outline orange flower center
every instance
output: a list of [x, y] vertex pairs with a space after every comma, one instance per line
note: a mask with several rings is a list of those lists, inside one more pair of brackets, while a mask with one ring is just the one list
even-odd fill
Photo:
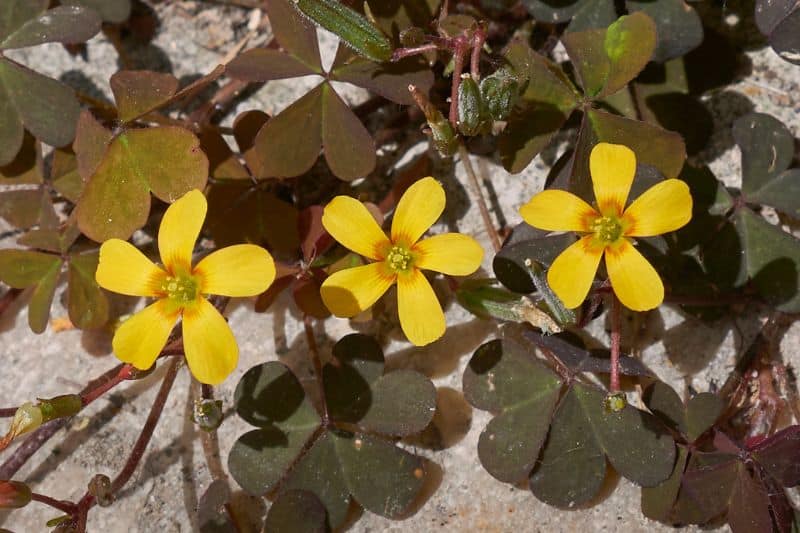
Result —
[[595, 239], [604, 245], [610, 245], [616, 242], [622, 237], [624, 232], [622, 223], [618, 216], [610, 215], [601, 216], [593, 220], [589, 225], [590, 231], [594, 233]]
[[168, 298], [179, 305], [187, 304], [196, 300], [199, 290], [199, 283], [196, 277], [189, 274], [178, 274], [174, 276], [167, 276], [161, 284], [161, 288]]
[[413, 256], [409, 249], [400, 245], [393, 245], [388, 252], [385, 260], [386, 264], [390, 270], [396, 273], [402, 272], [406, 272], [413, 266]]

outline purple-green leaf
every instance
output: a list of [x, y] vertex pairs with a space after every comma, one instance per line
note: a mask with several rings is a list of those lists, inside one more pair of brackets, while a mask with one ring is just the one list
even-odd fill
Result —
[[318, 73], [296, 57], [277, 50], [264, 48], [253, 48], [239, 55], [226, 66], [226, 73], [231, 77], [250, 82], [263, 82], [274, 80], [299, 77]]
[[366, 176], [375, 168], [376, 161], [375, 144], [371, 136], [359, 119], [328, 83], [323, 83], [322, 88], [322, 145], [326, 161], [332, 172], [341, 179], [347, 181]]
[[165, 202], [173, 202], [191, 189], [204, 189], [208, 175], [208, 160], [200, 148], [198, 138], [189, 131], [179, 127], [167, 126], [156, 128], [130, 130], [120, 135], [113, 140], [106, 151], [104, 157], [86, 186], [77, 207], [77, 219], [82, 232], [92, 239], [100, 242], [113, 237], [125, 239], [145, 224], [150, 210], [150, 191]]
[[157, 108], [167, 102], [177, 91], [179, 84], [178, 80], [170, 74], [147, 71], [119, 71], [111, 77], [110, 84], [118, 110], [119, 119], [123, 122], [129, 122]]
[[80, 6], [63, 5], [49, 10], [26, 22], [3, 40], [0, 44], [0, 49], [7, 49], [22, 48], [52, 42], [59, 42], [67, 44], [86, 42], [99, 31], [102, 22], [99, 15], [94, 10]]
[[104, 21], [114, 23], [121, 23], [126, 21], [131, 13], [131, 0], [60, 0], [63, 5], [82, 5], [98, 12]]
[[266, 11], [270, 21], [273, 33], [276, 39], [282, 48], [302, 62], [313, 72], [321, 74], [322, 69], [316, 28], [313, 23], [299, 13], [290, 0], [268, 0], [266, 4]]

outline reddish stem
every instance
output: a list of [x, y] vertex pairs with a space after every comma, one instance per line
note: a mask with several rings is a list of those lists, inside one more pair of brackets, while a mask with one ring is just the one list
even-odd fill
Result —
[[612, 301], [611, 314], [611, 354], [610, 393], [614, 394], [620, 391], [619, 368], [620, 347], [621, 331], [621, 308], [619, 300], [613, 292], [611, 296]]
[[314, 336], [312, 318], [308, 315], [304, 315], [304, 321], [305, 333], [309, 350], [314, 368], [315, 376], [319, 388], [321, 405], [323, 416], [323, 425], [327, 425], [329, 421], [329, 415], [327, 406], [323, 381], [322, 366], [316, 341]]
[[471, 63], [470, 68], [471, 74], [475, 81], [480, 81], [480, 55], [484, 44], [486, 40], [486, 32], [483, 26], [479, 25], [477, 29], [474, 31], [472, 44]]
[[48, 505], [58, 510], [70, 515], [77, 511], [77, 507], [74, 503], [67, 501], [57, 500], [46, 495], [37, 493], [31, 493], [31, 500], [39, 502]]
[[455, 39], [453, 51], [454, 70], [452, 74], [451, 95], [450, 100], [449, 121], [454, 128], [457, 128], [458, 108], [458, 91], [461, 80], [461, 75], [463, 71], [465, 55], [469, 48], [468, 44], [463, 36]]
[[[155, 430], [170, 392], [178, 373], [180, 359], [175, 358], [170, 360], [167, 372], [162, 383], [144, 426], [123, 468], [111, 483], [110, 493], [113, 495], [120, 491], [133, 475], [143, 456]], [[85, 532], [88, 512], [96, 503], [95, 497], [87, 492], [77, 504], [77, 509], [75, 513], [76, 529], [79, 533]]]
[[104, 379], [96, 380], [97, 386], [80, 395], [83, 407], [85, 407], [120, 383], [130, 378], [134, 368], [129, 364], [123, 364], [114, 368], [118, 372], [109, 379]]

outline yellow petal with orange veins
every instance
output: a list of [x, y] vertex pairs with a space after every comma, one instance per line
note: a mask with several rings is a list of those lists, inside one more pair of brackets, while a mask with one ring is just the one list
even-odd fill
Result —
[[414, 266], [421, 269], [434, 271], [456, 276], [465, 276], [473, 273], [480, 267], [484, 253], [483, 249], [475, 239], [467, 235], [456, 233], [447, 233], [434, 236], [423, 240], [414, 245], [412, 252], [415, 256]]
[[322, 284], [320, 294], [324, 304], [333, 314], [339, 317], [352, 317], [371, 307], [386, 291], [395, 282], [395, 276], [389, 274], [383, 263], [372, 263], [367, 265], [341, 270], [330, 275]]
[[204, 298], [199, 298], [196, 304], [184, 310], [182, 330], [185, 356], [191, 372], [199, 382], [211, 385], [219, 384], [236, 368], [238, 361], [238, 346], [231, 330], [225, 319], [210, 302]]
[[588, 232], [588, 222], [597, 216], [597, 212], [587, 203], [576, 195], [566, 191], [554, 189], [549, 189], [541, 192], [532, 197], [530, 201], [521, 207], [519, 211], [524, 221], [533, 227], [549, 231], [569, 231]]
[[593, 149], [590, 155], [590, 170], [593, 187], [598, 207], [602, 214], [606, 215], [610, 214], [619, 215], [623, 212], [636, 171], [636, 157], [633, 151], [626, 146], [606, 143], [599, 143]]
[[206, 216], [207, 208], [207, 200], [201, 191], [195, 189], [188, 192], [168, 207], [163, 217], [159, 228], [158, 239], [158, 245], [162, 264], [174, 275], [177, 271], [190, 272], [193, 250]]
[[653, 236], [677, 230], [689, 222], [692, 215], [692, 199], [689, 187], [685, 182], [677, 179], [668, 179], [657, 184], [646, 191], [633, 202], [624, 213], [624, 218], [630, 225], [625, 235], [639, 237]]
[[664, 298], [664, 290], [662, 282], [658, 274], [652, 266], [630, 242], [626, 240], [620, 245], [606, 250], [606, 266], [613, 290], [623, 305], [628, 308], [635, 311], [644, 311], [652, 309], [661, 304]]
[[275, 263], [271, 255], [262, 247], [250, 244], [244, 244], [226, 247], [211, 253], [200, 261], [192, 272], [200, 278], [200, 292], [204, 294], [212, 294], [236, 297], [244, 297], [257, 295], [267, 290], [274, 280], [276, 273]]
[[135, 314], [123, 322], [115, 332], [112, 342], [113, 351], [121, 361], [131, 364], [138, 369], [145, 370], [151, 367], [165, 345], [178, 317], [179, 312], [172, 307], [167, 300], [158, 300]]
[[166, 276], [165, 272], [151, 261], [140, 251], [129, 242], [118, 239], [111, 239], [104, 242], [100, 248], [99, 261], [95, 276], [97, 283], [103, 288], [113, 292], [133, 296], [141, 296], [154, 297], [159, 294], [161, 285]]
[[410, 272], [398, 275], [398, 310], [402, 330], [411, 343], [417, 346], [423, 346], [435, 341], [443, 336], [446, 327], [444, 315], [439, 302], [430, 284], [422, 272], [413, 268]]
[[565, 249], [553, 262], [548, 271], [547, 280], [551, 288], [567, 308], [575, 308], [581, 305], [588, 293], [595, 276], [604, 249], [593, 244], [595, 238], [589, 234]]
[[441, 215], [444, 209], [446, 200], [444, 189], [438, 181], [431, 177], [426, 177], [415, 182], [408, 188], [399, 201], [393, 216], [391, 231], [392, 242], [399, 243], [409, 247], [418, 241], [421, 236], [434, 224]]
[[349, 249], [365, 257], [373, 259], [382, 259], [381, 254], [387, 247], [389, 243], [386, 236], [362, 202], [346, 196], [337, 196], [323, 209], [322, 223], [327, 232], [337, 241]]

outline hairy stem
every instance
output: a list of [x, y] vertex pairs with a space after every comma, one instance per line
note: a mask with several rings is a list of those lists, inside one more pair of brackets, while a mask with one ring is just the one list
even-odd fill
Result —
[[306, 337], [319, 390], [323, 421], [323, 425], [327, 425], [329, 421], [329, 414], [325, 396], [325, 391], [323, 382], [322, 365], [313, 329], [312, 316], [304, 315], [304, 325]]
[[31, 493], [31, 499], [54, 508], [67, 514], [72, 514], [76, 512], [77, 506], [72, 502], [55, 499], [43, 494], [35, 493]]
[[476, 174], [472, 166], [469, 154], [462, 141], [459, 145], [459, 154], [462, 162], [468, 175], [475, 199], [478, 205], [481, 216], [495, 252], [499, 251], [502, 245], [501, 239], [494, 226], [487, 206]]

